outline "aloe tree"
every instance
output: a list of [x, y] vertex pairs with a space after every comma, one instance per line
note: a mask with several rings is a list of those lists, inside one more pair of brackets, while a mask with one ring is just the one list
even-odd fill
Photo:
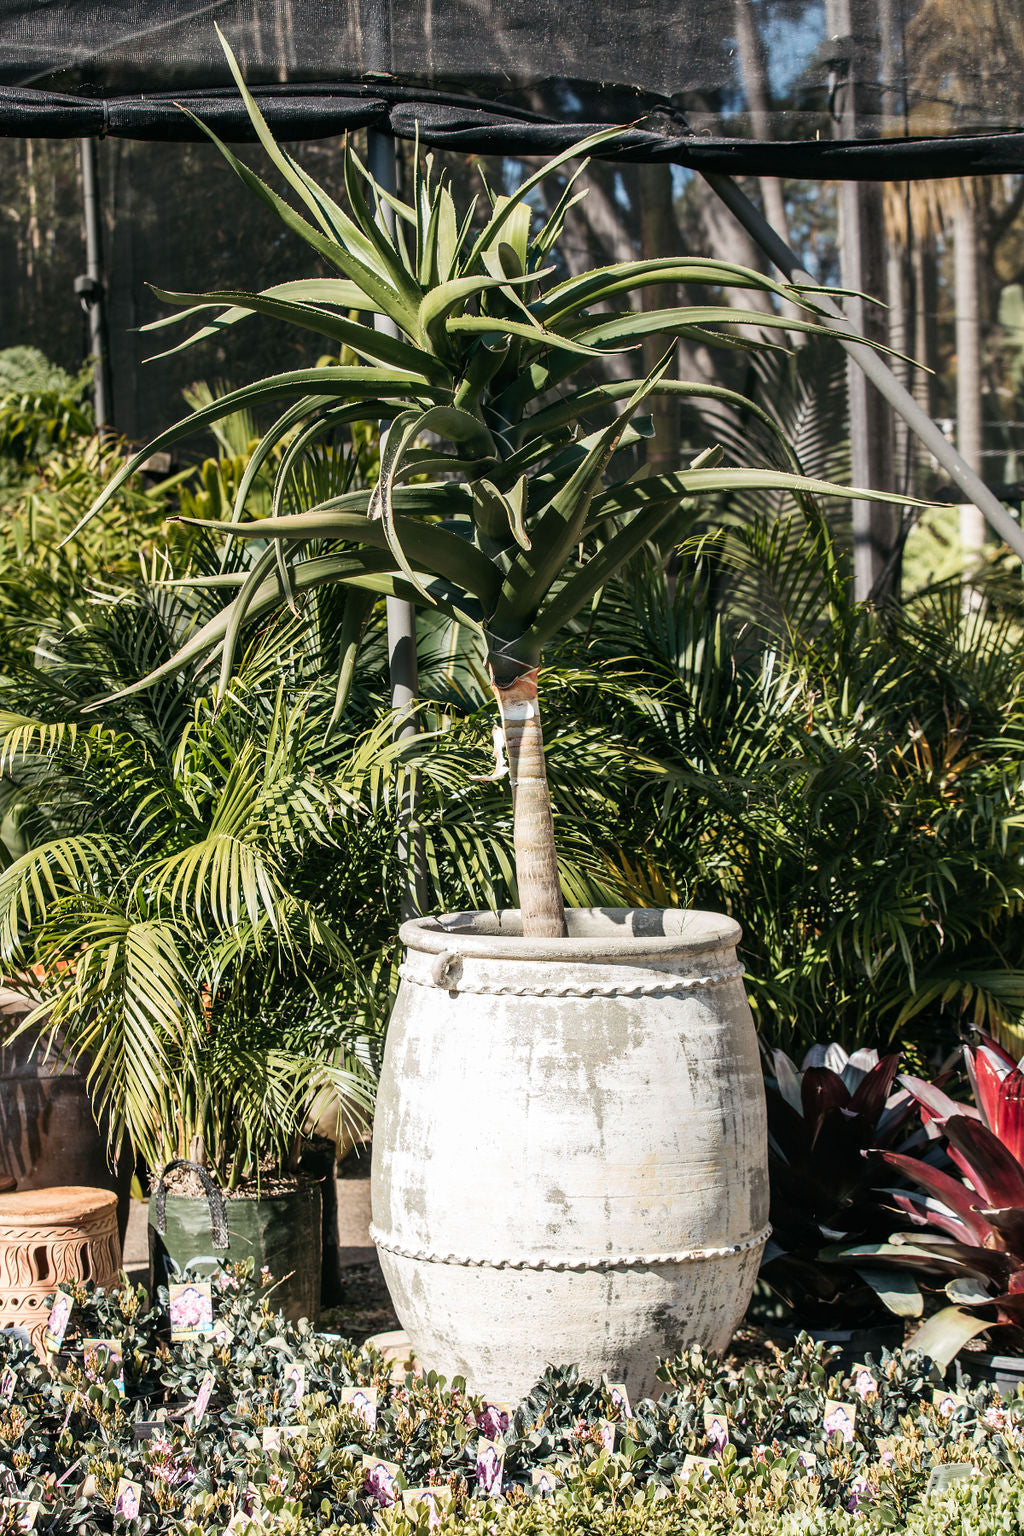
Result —
[[[429, 158], [417, 169], [408, 202], [376, 185], [350, 145], [344, 147], [345, 208], [337, 204], [274, 139], [229, 54], [236, 80], [265, 153], [305, 211], [299, 212], [206, 130], [236, 173], [337, 276], [287, 282], [259, 292], [157, 293], [200, 324], [181, 346], [217, 335], [254, 313], [289, 322], [342, 348], [338, 366], [285, 372], [247, 384], [165, 431], [120, 470], [90, 510], [96, 513], [150, 453], [243, 407], [289, 401], [256, 449], [222, 533], [256, 543], [249, 571], [223, 575], [224, 605], [168, 665], [180, 666], [203, 654], [219, 659], [221, 691], [226, 690], [242, 628], [326, 582], [348, 587], [337, 704], [344, 702], [362, 629], [377, 595], [396, 595], [445, 610], [481, 632], [506, 738], [514, 803], [517, 879], [525, 934], [561, 937], [565, 929], [544, 760], [538, 672], [545, 646], [643, 545], [661, 535], [683, 536], [703, 495], [750, 486], [843, 496], [850, 491], [808, 479], [782, 441], [776, 468], [730, 470], [713, 448], [678, 473], [615, 475], [618, 453], [651, 432], [640, 406], [658, 392], [739, 400], [728, 390], [669, 379], [665, 363], [644, 377], [603, 382], [592, 366], [608, 353], [632, 351], [653, 334], [745, 348], [757, 345], [723, 326], [817, 330], [816, 323], [713, 302], [640, 311], [629, 306], [641, 288], [686, 284], [762, 291], [814, 311], [813, 296], [731, 263], [686, 257], [624, 262], [563, 279], [553, 255], [581, 166], [546, 221], [534, 214], [534, 194], [542, 178], [616, 135], [613, 128], [594, 135], [535, 171], [510, 195], [487, 190], [480, 217], [475, 203], [460, 213]], [[319, 436], [375, 418], [387, 426], [378, 483], [281, 515], [290, 476]], [[262, 467], [282, 444], [272, 514], [246, 518], [248, 498]]]

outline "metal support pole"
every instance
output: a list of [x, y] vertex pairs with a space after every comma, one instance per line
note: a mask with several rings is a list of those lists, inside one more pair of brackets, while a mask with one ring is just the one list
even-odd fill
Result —
[[[851, 358], [964, 493], [964, 497], [981, 511], [998, 537], [1024, 561], [1024, 531], [894, 375], [878, 352], [864, 342], [836, 303], [819, 292], [814, 301], [825, 313], [817, 319], [833, 331]], [[814, 281], [800, 266], [798, 257], [782, 240], [730, 176], [705, 171], [704, 178], [788, 281], [815, 286]]]
[[[387, 597], [386, 604], [389, 667], [392, 709], [400, 713], [395, 738], [400, 741], [418, 735], [417, 725], [411, 711], [418, 692], [415, 609], [413, 603], [394, 597]], [[418, 797], [415, 782], [408, 777], [399, 810], [400, 824], [398, 851], [407, 871], [407, 887], [403, 904], [403, 917], [420, 915], [426, 900], [425, 862], [421, 837], [417, 831], [415, 821]], [[396, 144], [389, 135], [370, 130], [368, 134], [368, 169], [379, 187], [393, 194], [397, 193]], [[398, 329], [389, 318], [378, 314], [375, 318], [375, 328], [396, 335]], [[394, 211], [383, 207], [382, 218], [393, 226]], [[381, 423], [381, 447], [383, 452], [387, 434], [386, 425]]]
[[80, 141], [81, 174], [86, 250], [86, 275], [75, 280], [75, 288], [88, 318], [90, 355], [93, 361], [93, 389], [96, 426], [101, 429], [111, 423], [111, 395], [104, 309], [105, 287], [103, 273], [101, 223], [99, 203], [95, 139], [83, 137]]

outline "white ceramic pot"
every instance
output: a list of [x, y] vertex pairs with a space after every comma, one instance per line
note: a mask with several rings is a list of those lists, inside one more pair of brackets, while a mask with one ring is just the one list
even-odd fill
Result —
[[612, 909], [568, 910], [569, 939], [524, 940], [517, 912], [453, 914], [404, 923], [402, 981], [388, 1033], [374, 1127], [372, 1180], [373, 1234], [396, 1311], [421, 1362], [450, 1378], [457, 1373], [490, 1399], [517, 1400], [551, 1364], [577, 1363], [586, 1376], [625, 1382], [635, 1397], [654, 1390], [656, 1361], [692, 1344], [723, 1350], [746, 1308], [768, 1232], [766, 1117], [758, 1048], [735, 951], [741, 930], [731, 919], [700, 912]]

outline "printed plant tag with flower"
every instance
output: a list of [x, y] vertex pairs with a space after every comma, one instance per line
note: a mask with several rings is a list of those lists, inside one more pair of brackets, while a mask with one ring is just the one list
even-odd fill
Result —
[[10, 1403], [13, 1398], [17, 1382], [17, 1375], [14, 1369], [8, 1365], [0, 1375], [0, 1403]]
[[534, 1467], [531, 1472], [531, 1487], [535, 1497], [553, 1497], [556, 1489], [562, 1485], [563, 1479], [559, 1471], [552, 1467]]
[[513, 1411], [513, 1405], [503, 1400], [488, 1400], [476, 1417], [476, 1425], [482, 1437], [496, 1441], [503, 1438], [510, 1428]]
[[476, 1489], [479, 1494], [488, 1495], [499, 1494], [502, 1486], [505, 1450], [504, 1442], [500, 1439], [480, 1438], [477, 1443], [476, 1452]]
[[396, 1503], [399, 1497], [401, 1472], [398, 1464], [370, 1455], [364, 1455], [361, 1459], [361, 1464], [364, 1474], [363, 1493], [378, 1508], [386, 1508]]
[[377, 1420], [378, 1398], [377, 1389], [371, 1387], [355, 1386], [342, 1389], [340, 1399], [341, 1406], [346, 1407], [369, 1429], [375, 1429]]
[[302, 1401], [306, 1390], [305, 1367], [301, 1362], [291, 1362], [285, 1368], [283, 1374], [283, 1397], [286, 1402], [290, 1401], [296, 1406]]
[[705, 1482], [713, 1478], [716, 1461], [712, 1458], [699, 1456], [692, 1454], [687, 1454], [684, 1458], [679, 1476], [684, 1484], [689, 1482], [696, 1475], [701, 1476]]
[[826, 1398], [823, 1416], [823, 1427], [826, 1435], [839, 1435], [846, 1444], [854, 1441], [857, 1409], [855, 1404]]
[[604, 1451], [610, 1454], [614, 1452], [615, 1446], [615, 1424], [610, 1420], [600, 1420], [596, 1427], [599, 1440]]
[[861, 1402], [878, 1395], [878, 1383], [872, 1370], [865, 1364], [854, 1364], [851, 1373], [851, 1378], [854, 1390]]
[[225, 1347], [230, 1345], [234, 1337], [233, 1331], [224, 1319], [215, 1319], [211, 1333], [212, 1341], [219, 1347]]
[[169, 1305], [170, 1332], [172, 1342], [186, 1342], [211, 1335], [213, 1331], [213, 1311], [212, 1288], [209, 1282], [190, 1281], [169, 1284]]
[[632, 1420], [632, 1414], [628, 1392], [624, 1383], [609, 1383], [607, 1389], [613, 1408], [620, 1423]]
[[798, 1470], [797, 1475], [802, 1472], [811, 1475], [816, 1475], [817, 1471], [817, 1457], [813, 1452], [807, 1451], [803, 1451], [798, 1454], [796, 1465]]
[[730, 1438], [728, 1421], [724, 1414], [718, 1413], [712, 1410], [705, 1410], [703, 1417], [705, 1439], [707, 1443], [714, 1451], [717, 1456], [721, 1455]]
[[43, 1336], [43, 1343], [47, 1352], [56, 1353], [60, 1348], [66, 1333], [74, 1305], [72, 1297], [62, 1290], [57, 1290]]
[[194, 1425], [198, 1425], [202, 1420], [207, 1410], [215, 1382], [215, 1378], [213, 1372], [207, 1372], [203, 1377], [198, 1388], [195, 1399], [192, 1405], [191, 1414]]
[[937, 1388], [932, 1391], [931, 1399], [938, 1415], [943, 1419], [947, 1418], [960, 1407], [964, 1404], [966, 1400], [963, 1395], [951, 1390]]
[[132, 1522], [138, 1520], [140, 1513], [140, 1507], [143, 1488], [141, 1483], [127, 1479], [120, 1478], [117, 1485], [113, 1512], [117, 1516]]
[[428, 1506], [428, 1529], [441, 1523], [442, 1517], [452, 1503], [452, 1493], [449, 1488], [440, 1486], [422, 1486], [402, 1490], [401, 1496], [402, 1508], [409, 1513], [421, 1506]]
[[105, 1338], [84, 1338], [83, 1343], [83, 1362], [86, 1378], [93, 1383], [102, 1382], [112, 1387], [123, 1398], [125, 1394], [122, 1347], [119, 1341]]

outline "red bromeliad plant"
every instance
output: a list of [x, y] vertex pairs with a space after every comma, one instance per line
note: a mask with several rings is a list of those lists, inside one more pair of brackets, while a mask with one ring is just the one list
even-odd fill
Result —
[[770, 1216], [773, 1231], [762, 1261], [761, 1277], [806, 1326], [843, 1328], [877, 1322], [882, 1303], [902, 1315], [921, 1316], [922, 1298], [913, 1277], [864, 1260], [856, 1265], [863, 1286], [852, 1290], [845, 1264], [846, 1245], [882, 1240], [891, 1227], [891, 1214], [885, 1210], [877, 1190], [881, 1168], [876, 1148], [904, 1145], [916, 1104], [907, 1088], [894, 1089], [900, 1053], [879, 1057], [876, 1050], [863, 1049], [850, 1055], [836, 1043], [811, 1047], [800, 1069], [779, 1049], [766, 1056], [765, 1080], [769, 1133]]
[[944, 1286], [952, 1305], [930, 1318], [912, 1342], [938, 1360], [947, 1362], [968, 1339], [994, 1324], [1024, 1330], [1024, 1070], [997, 1042], [984, 1035], [976, 1048], [965, 1047], [964, 1058], [977, 1107], [955, 1102], [936, 1087], [906, 1076], [902, 1081], [918, 1102], [929, 1137], [923, 1157], [882, 1150], [876, 1155], [918, 1187], [911, 1192], [891, 1191], [892, 1202], [912, 1220], [913, 1231], [899, 1233], [873, 1251], [876, 1259], [949, 1279]]

